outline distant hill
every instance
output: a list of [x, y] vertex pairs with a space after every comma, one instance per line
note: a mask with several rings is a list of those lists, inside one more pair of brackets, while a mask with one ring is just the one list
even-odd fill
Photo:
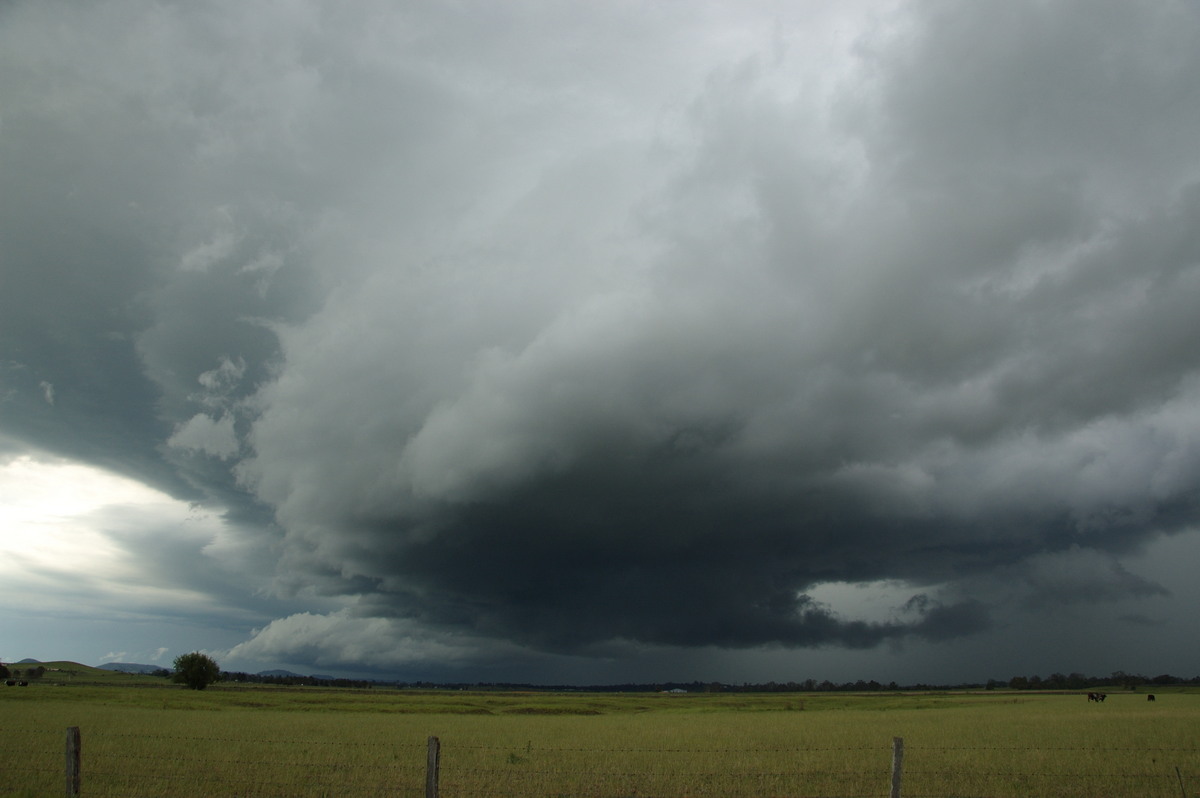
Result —
[[257, 676], [286, 677], [305, 678], [304, 675], [286, 670], [280, 669], [274, 670], [259, 671]]
[[120, 671], [109, 668], [98, 668], [69, 661], [48, 661], [24, 660], [20, 663], [8, 663], [11, 669], [14, 666], [23, 670], [37, 665], [45, 668], [45, 673], [40, 681], [48, 683], [97, 684], [113, 685], [118, 684], [132, 684], [163, 685], [168, 683], [164, 680], [145, 673]]
[[14, 664], [40, 664], [42, 663], [38, 660], [30, 658], [26, 658], [21, 660]]
[[97, 666], [99, 669], [127, 673], [149, 674], [161, 670], [171, 670], [160, 665], [154, 665], [130, 663], [107, 663]]

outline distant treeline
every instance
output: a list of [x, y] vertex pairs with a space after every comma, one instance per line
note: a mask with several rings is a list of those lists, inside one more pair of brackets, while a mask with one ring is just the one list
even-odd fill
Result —
[[1064, 674], [1054, 673], [1044, 679], [1037, 675], [1013, 677], [1003, 684], [990, 679], [986, 687], [990, 688], [1006, 686], [1012, 689], [1045, 690], [1066, 689], [1074, 690], [1097, 687], [1117, 687], [1132, 690], [1141, 685], [1200, 685], [1200, 676], [1186, 678], [1165, 674], [1152, 677], [1118, 671], [1107, 677], [1089, 677], [1079, 673]]
[[1086, 676], [1076, 673], [1065, 675], [1057, 673], [1045, 678], [1035, 675], [1014, 677], [1006, 682], [993, 679], [981, 683], [939, 684], [920, 683], [901, 685], [894, 681], [884, 684], [874, 680], [837, 683], [828, 680], [820, 681], [809, 679], [802, 681], [730, 684], [717, 682], [698, 682], [632, 683], [582, 686], [574, 685], [542, 685], [511, 683], [483, 683], [389, 682], [398, 688], [489, 691], [620, 692], [763, 692], [853, 692], [976, 689], [1025, 689], [1034, 690], [1083, 689], [1097, 687], [1118, 687], [1133, 689], [1140, 685], [1200, 685], [1200, 676], [1185, 678], [1165, 674], [1151, 678], [1136, 674], [1117, 672], [1107, 677]]
[[377, 686], [391, 686], [393, 682], [383, 682], [372, 680], [353, 679], [311, 676], [267, 674], [252, 674], [241, 672], [231, 672], [221, 671], [221, 681], [290, 686], [303, 686], [349, 688], [371, 688]]
[[[1100, 687], [1134, 689], [1141, 685], [1200, 685], [1200, 676], [1187, 678], [1164, 674], [1152, 677], [1118, 671], [1108, 676], [1086, 676], [1081, 673], [1021, 676], [1015, 676], [1007, 680], [990, 679], [981, 683], [937, 684], [918, 683], [901, 685], [894, 681], [884, 684], [874, 680], [836, 683], [811, 679], [800, 681], [731, 684], [716, 682], [698, 682], [627, 683], [583, 686], [495, 682], [474, 683], [466, 682], [457, 683], [355, 679], [295, 675], [261, 674], [221, 671], [221, 681], [238, 683], [366, 689], [376, 687], [419, 690], [584, 692], [648, 693], [653, 692], [725, 693], [802, 692], [837, 692], [910, 691], [963, 689], [1080, 690]], [[170, 671], [158, 670], [153, 675], [170, 676]]]

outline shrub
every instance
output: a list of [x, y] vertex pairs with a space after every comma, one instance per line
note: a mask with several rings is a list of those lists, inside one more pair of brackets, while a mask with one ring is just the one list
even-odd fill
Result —
[[211, 658], [199, 652], [193, 652], [177, 657], [174, 661], [174, 673], [172, 677], [173, 682], [184, 684], [191, 689], [202, 690], [220, 678], [220, 670], [218, 664]]

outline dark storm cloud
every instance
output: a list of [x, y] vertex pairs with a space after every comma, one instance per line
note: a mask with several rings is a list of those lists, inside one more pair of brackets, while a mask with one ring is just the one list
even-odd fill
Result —
[[[205, 407], [198, 379], [232, 357], [248, 364], [244, 382], [226, 398], [231, 402], [252, 392], [278, 346], [262, 321], [290, 318], [312, 305], [300, 245], [310, 214], [302, 200], [306, 175], [282, 174], [282, 153], [288, 149], [270, 109], [249, 107], [255, 89], [198, 50], [194, 38], [206, 28], [203, 12], [188, 20], [172, 7], [120, 2], [81, 10], [53, 4], [11, 4], [4, 9], [4, 105], [0, 115], [0, 162], [7, 188], [0, 197], [3, 291], [0, 333], [5, 355], [5, 430], [34, 446], [124, 472], [186, 498], [219, 497], [225, 504], [252, 508], [223, 472], [164, 446], [176, 427], [202, 411], [219, 418], [231, 407]], [[42, 401], [39, 382], [53, 386], [54, 404]], [[257, 77], [270, 83], [280, 80], [268, 66]], [[238, 127], [256, 128], [260, 142]], [[164, 453], [176, 469], [163, 469]]]
[[1147, 597], [1170, 595], [1164, 587], [1131, 572], [1114, 559], [1096, 552], [1084, 552], [1068, 549], [1064, 551], [1034, 558], [1027, 564], [1019, 578], [1030, 588], [1026, 602], [1032, 610], [1066, 603], [1093, 603], [1129, 596]]
[[[809, 603], [804, 591], [818, 582], [902, 579], [917, 585], [951, 582], [1072, 546], [1119, 552], [1195, 520], [1195, 383], [1197, 321], [1185, 310], [1197, 296], [1194, 165], [1182, 129], [1197, 130], [1192, 52], [1178, 28], [1197, 24], [1188, 10], [1174, 21], [1111, 9], [1113, 28], [1080, 32], [1069, 9], [974, 10], [938, 5], [895, 41], [884, 39], [854, 79], [878, 94], [867, 101], [842, 100], [830, 123], [854, 137], [862, 160], [830, 158], [829, 131], [769, 91], [770, 69], [752, 62], [715, 76], [689, 116], [697, 142], [690, 162], [651, 200], [643, 231], [667, 237], [668, 248], [647, 270], [613, 262], [618, 287], [541, 284], [502, 262], [465, 284], [456, 272], [374, 283], [357, 307], [386, 328], [373, 335], [357, 324], [342, 346], [327, 326], [348, 312], [330, 307], [287, 340], [288, 375], [265, 390], [245, 476], [313, 555], [376, 581], [371, 609], [555, 649], [616, 638], [675, 644], [872, 644], [888, 636], [966, 634], [990, 623], [979, 602], [910, 607], [923, 617], [891, 623], [850, 622]], [[1145, 592], [1145, 582], [1115, 570], [1104, 589], [1059, 590], [1060, 601]], [[360, 385], [369, 389], [336, 396], [344, 415], [329, 429], [330, 411], [300, 421], [290, 409], [324, 404], [325, 385]], [[1131, 137], [1126, 115], [1147, 116], [1154, 144]], [[327, 465], [304, 441], [318, 439], [339, 457]], [[1164, 118], [1149, 113], [1153, 97], [1174, 99]], [[524, 296], [525, 289], [555, 294], [548, 308]]]
[[[333, 616], [296, 615], [263, 629], [247, 647], [335, 658], [326, 639], [394, 638], [398, 660], [435, 647], [432, 630], [458, 636], [453, 652], [505, 640], [506, 652], [587, 652], [606, 645], [871, 647], [886, 639], [940, 641], [987, 629], [1010, 607], [1164, 596], [1163, 588], [1112, 559], [1195, 524], [1200, 473], [1200, 224], [1198, 14], [1182, 3], [926, 3], [883, 11], [846, 5], [844, 23], [802, 8], [795, 19], [721, 7], [663, 4], [643, 13], [606, 5], [425, 8], [340, 13], [302, 2], [255, 13], [234, 6], [106, 5], [77, 28], [50, 25], [65, 11], [53, 4], [6, 7], [7, 40], [0, 121], [0, 170], [29, 197], [0, 199], [6, 286], [0, 358], [6, 433], [33, 445], [145, 475], [165, 463], [176, 495], [204, 495], [249, 523], [242, 535], [281, 547], [277, 589], [344, 597], [353, 607]], [[880, 582], [906, 586], [889, 620], [865, 620], [813, 598], [821, 584]]]

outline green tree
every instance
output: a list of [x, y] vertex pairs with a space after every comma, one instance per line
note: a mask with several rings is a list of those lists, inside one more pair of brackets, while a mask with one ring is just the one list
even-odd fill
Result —
[[172, 677], [173, 682], [184, 684], [191, 689], [202, 690], [220, 678], [220, 670], [218, 664], [211, 658], [199, 652], [193, 652], [177, 657], [174, 661], [174, 673]]

